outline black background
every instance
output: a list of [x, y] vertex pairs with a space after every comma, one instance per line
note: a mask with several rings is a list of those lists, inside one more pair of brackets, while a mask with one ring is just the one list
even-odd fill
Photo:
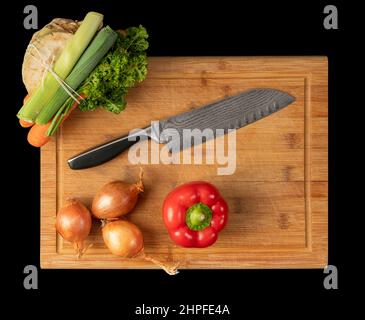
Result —
[[[116, 1], [76, 1], [70, 2], [32, 1], [13, 4], [11, 29], [15, 37], [13, 50], [15, 62], [12, 74], [15, 91], [11, 104], [12, 111], [8, 118], [13, 119], [13, 134], [17, 151], [12, 161], [15, 166], [16, 179], [22, 182], [15, 185], [14, 190], [18, 197], [16, 217], [19, 243], [13, 245], [15, 253], [12, 259], [14, 279], [12, 286], [17, 295], [23, 295], [29, 301], [48, 298], [59, 305], [59, 294], [70, 304], [81, 308], [110, 309], [110, 305], [117, 306], [122, 319], [131, 319], [135, 306], [143, 303], [161, 305], [195, 303], [213, 303], [228, 304], [233, 314], [237, 316], [255, 308], [247, 301], [277, 298], [282, 302], [271, 311], [276, 312], [286, 308], [287, 299], [294, 300], [299, 306], [321, 301], [317, 298], [338, 297], [347, 287], [347, 281], [341, 213], [345, 212], [346, 185], [339, 182], [346, 174], [338, 171], [347, 161], [339, 156], [347, 149], [345, 144], [348, 134], [344, 132], [339, 111], [348, 106], [342, 104], [348, 66], [344, 64], [345, 53], [352, 49], [353, 43], [349, 38], [352, 21], [348, 17], [349, 8], [344, 6], [341, 2], [299, 1], [288, 3], [277, 1], [268, 2], [254, 1], [238, 3], [226, 1], [215, 3], [169, 1], [164, 4]], [[339, 270], [339, 290], [325, 290], [323, 286], [324, 270], [278, 270], [182, 271], [178, 276], [170, 277], [161, 271], [87, 270], [39, 270], [39, 289], [26, 291], [23, 287], [23, 267], [30, 264], [39, 266], [40, 225], [39, 216], [39, 151], [26, 143], [26, 130], [20, 128], [15, 115], [26, 92], [21, 80], [21, 65], [25, 49], [33, 31], [23, 29], [23, 9], [26, 4], [34, 4], [38, 7], [40, 28], [55, 17], [81, 19], [89, 10], [98, 11], [104, 14], [106, 23], [115, 28], [121, 28], [141, 24], [146, 27], [150, 35], [149, 56], [242, 55], [324, 55], [329, 57], [329, 194], [329, 263], [337, 266]], [[325, 30], [323, 26], [323, 9], [326, 4], [335, 4], [339, 12], [339, 30]], [[258, 315], [266, 311], [264, 306], [254, 309]], [[299, 297], [300, 293], [305, 293], [306, 301]], [[86, 297], [88, 302], [81, 302], [80, 297]]]

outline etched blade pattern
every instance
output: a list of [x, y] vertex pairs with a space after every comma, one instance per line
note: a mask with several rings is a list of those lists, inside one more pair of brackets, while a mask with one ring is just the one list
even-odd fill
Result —
[[231, 129], [238, 129], [263, 118], [285, 107], [295, 101], [294, 97], [285, 92], [274, 89], [264, 89], [255, 89], [244, 92], [184, 113], [159, 122], [159, 143], [165, 143], [170, 142], [170, 144], [174, 141], [180, 143], [180, 149], [184, 147], [183, 129], [189, 129], [191, 130], [198, 129], [202, 131], [205, 129], [211, 129], [214, 134], [212, 137], [207, 136], [207, 140], [216, 137], [217, 128], [226, 133]]

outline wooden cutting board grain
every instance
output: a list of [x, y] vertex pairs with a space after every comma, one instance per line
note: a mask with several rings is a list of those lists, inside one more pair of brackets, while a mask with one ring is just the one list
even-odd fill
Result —
[[[95, 221], [88, 243], [94, 244], [81, 259], [76, 259], [72, 246], [57, 235], [54, 226], [56, 213], [68, 197], [75, 197], [90, 205], [93, 195], [105, 183], [117, 179], [133, 182], [138, 177], [139, 167], [128, 162], [128, 152], [101, 166], [80, 171], [72, 171], [67, 164], [67, 159], [85, 149], [127, 133], [132, 129], [145, 127], [153, 120], [162, 119], [239, 92], [258, 87], [267, 87], [286, 91], [297, 98], [295, 103], [273, 115], [236, 131], [237, 155], [236, 172], [231, 175], [216, 175], [220, 164], [184, 165], [146, 164], [140, 166], [144, 169], [146, 191], [134, 211], [126, 217], [141, 227], [144, 235], [146, 253], [166, 263], [180, 262], [180, 269], [245, 268], [321, 268], [327, 264], [328, 148], [327, 57], [150, 57], [148, 78], [139, 86], [130, 91], [127, 109], [118, 116], [101, 110], [87, 113], [75, 112], [50, 143], [41, 149], [41, 268], [115, 268], [122, 269], [145, 268], [156, 268], [152, 263], [138, 259], [123, 259], [111, 255], [103, 244], [99, 223]], [[189, 249], [177, 247], [169, 238], [162, 221], [161, 210], [163, 199], [171, 189], [180, 184], [192, 180], [207, 180], [216, 185], [227, 200], [230, 210], [229, 222], [214, 246], [203, 249]]]

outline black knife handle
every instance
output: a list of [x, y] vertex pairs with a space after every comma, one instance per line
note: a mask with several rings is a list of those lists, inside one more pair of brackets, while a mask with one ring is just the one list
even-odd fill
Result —
[[133, 134], [133, 137], [128, 135], [108, 142], [85, 151], [73, 157], [68, 160], [68, 164], [70, 168], [75, 170], [84, 169], [100, 165], [114, 158], [120, 154], [131, 146], [139, 141], [143, 133], [139, 134]]

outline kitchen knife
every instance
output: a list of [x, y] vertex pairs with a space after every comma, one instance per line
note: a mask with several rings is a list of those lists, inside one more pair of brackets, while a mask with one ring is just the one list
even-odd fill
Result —
[[287, 106], [295, 101], [294, 97], [285, 92], [274, 89], [268, 89], [255, 89], [240, 93], [187, 112], [172, 117], [168, 119], [154, 122], [154, 124], [144, 129], [129, 135], [121, 137], [85, 151], [69, 159], [68, 163], [71, 169], [83, 169], [96, 166], [106, 162], [112, 159], [137, 142], [144, 136], [152, 139], [159, 143], [177, 142], [181, 149], [185, 146], [183, 131], [185, 129], [198, 129], [202, 131], [205, 129], [212, 129], [214, 139], [218, 128], [221, 132], [226, 133], [231, 129], [238, 129], [263, 118]]

